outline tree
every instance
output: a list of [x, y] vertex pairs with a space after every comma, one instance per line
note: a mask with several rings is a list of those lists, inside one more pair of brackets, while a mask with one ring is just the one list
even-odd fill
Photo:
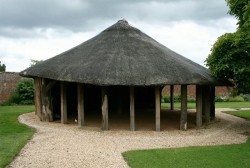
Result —
[[43, 62], [43, 60], [35, 60], [31, 59], [31, 64], [30, 65], [31, 67], [35, 65], [39, 64]]
[[3, 65], [0, 60], [0, 72], [5, 72], [6, 71], [6, 67], [4, 63]]
[[250, 0], [226, 0], [229, 7], [229, 12], [231, 15], [235, 15], [238, 20], [238, 27], [236, 33], [227, 33], [219, 37], [211, 49], [211, 53], [206, 60], [206, 64], [209, 68], [214, 76], [222, 80], [231, 80], [236, 86], [236, 91], [239, 95], [239, 93], [250, 93], [250, 68], [249, 64], [250, 56], [250, 16], [249, 18], [250, 10]]

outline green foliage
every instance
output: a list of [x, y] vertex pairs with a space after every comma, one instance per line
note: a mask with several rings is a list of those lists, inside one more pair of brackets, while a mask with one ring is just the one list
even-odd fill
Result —
[[244, 102], [245, 101], [243, 97], [241, 96], [237, 96], [235, 97], [230, 97], [225, 100], [225, 101], [230, 102]]
[[35, 60], [31, 59], [31, 62], [30, 67], [34, 66], [35, 65], [39, 64], [43, 62], [43, 60]]
[[18, 116], [24, 113], [34, 111], [34, 106], [0, 106], [0, 168], [4, 167], [10, 163], [20, 151], [27, 142], [32, 136], [34, 132], [34, 129], [30, 128], [25, 125], [18, 122], [17, 119]]
[[221, 98], [223, 97], [217, 96], [215, 98], [215, 102], [244, 102], [245, 100], [243, 96], [239, 96], [227, 97]]
[[220, 96], [216, 96], [215, 98], [215, 102], [224, 102], [224, 99]]
[[250, 0], [227, 0], [228, 5], [230, 9], [229, 8], [229, 13], [236, 16], [239, 21], [239, 27], [235, 33], [227, 33], [219, 37], [218, 39], [211, 49], [211, 53], [206, 60], [206, 64], [209, 68], [214, 76], [217, 78], [225, 81], [229, 79], [235, 83], [238, 94], [243, 93], [250, 93], [250, 68], [249, 64], [250, 56], [250, 16], [249, 18], [250, 10]]
[[[250, 60], [250, 47], [249, 45], [247, 50], [247, 45], [242, 40], [239, 42], [236, 41], [238, 37], [236, 37], [240, 34], [232, 33], [227, 33], [218, 38], [218, 39], [211, 50], [211, 53], [206, 60], [207, 65], [211, 71], [213, 75], [219, 79], [223, 80], [227, 81], [225, 80], [231, 79], [236, 84], [238, 93], [250, 93], [250, 68], [249, 64], [247, 60]], [[249, 50], [249, 52], [246, 51]]]
[[250, 94], [246, 94], [241, 96], [243, 97], [245, 101], [250, 101]]
[[9, 100], [3, 103], [2, 105], [13, 105], [17, 104], [26, 105], [30, 105], [34, 104], [34, 83], [33, 79], [24, 79], [19, 82], [15, 91]]
[[17, 93], [19, 96], [21, 101], [29, 100], [33, 100], [34, 98], [34, 83], [33, 79], [23, 79], [25, 80], [21, 80], [17, 87]]
[[240, 27], [247, 21], [249, 16], [250, 8], [249, 3], [250, 5], [250, 0], [226, 0], [227, 4], [229, 8], [229, 14], [234, 15], [239, 21], [238, 23]]
[[3, 65], [0, 60], [0, 72], [5, 72], [6, 71], [6, 67], [4, 63]]
[[[162, 103], [170, 103], [170, 96], [166, 95], [162, 97]], [[174, 102], [181, 102], [181, 95], [175, 95], [174, 98]]]

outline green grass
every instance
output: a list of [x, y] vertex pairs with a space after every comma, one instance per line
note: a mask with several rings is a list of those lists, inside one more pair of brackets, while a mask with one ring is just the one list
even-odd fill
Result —
[[[250, 108], [250, 102], [216, 102], [215, 104], [216, 108]], [[193, 109], [196, 108], [196, 103], [188, 103], [188, 107], [189, 109]], [[170, 103], [162, 103], [161, 106], [162, 104], [162, 108], [168, 108], [170, 107]], [[175, 103], [174, 106], [176, 108], [180, 108], [181, 106], [181, 104], [179, 103]]]
[[243, 118], [248, 119], [250, 119], [250, 110], [239, 110], [235, 111], [222, 111], [225, 113], [229, 114]]
[[26, 143], [32, 136], [35, 130], [25, 125], [19, 123], [17, 119], [18, 116], [24, 113], [34, 111], [34, 106], [0, 106], [0, 168], [2, 168], [9, 164], [15, 157]]
[[[191, 147], [177, 148], [163, 149], [141, 150], [129, 151], [122, 153], [123, 157], [127, 162], [130, 167], [135, 168], [160, 168], [164, 167], [179, 168], [184, 168], [188, 167], [193, 168], [213, 168], [217, 167], [224, 168], [230, 167], [235, 168], [248, 168], [250, 165], [250, 136], [247, 142], [243, 144], [223, 145], [213, 146]], [[243, 107], [249, 107], [250, 102], [216, 102], [216, 107], [238, 108]], [[241, 111], [231, 111], [226, 113], [231, 113], [250, 120], [250, 110]]]
[[143, 150], [131, 151], [126, 152], [122, 154], [124, 158], [128, 163], [129, 166], [133, 168], [160, 168], [164, 167], [179, 168], [184, 168], [188, 167], [193, 168], [216, 168], [214, 167], [226, 168], [230, 167], [235, 168], [245, 168], [249, 167], [250, 163], [250, 139], [245, 144], [212, 146], [194, 147], [177, 148], [165, 149]]

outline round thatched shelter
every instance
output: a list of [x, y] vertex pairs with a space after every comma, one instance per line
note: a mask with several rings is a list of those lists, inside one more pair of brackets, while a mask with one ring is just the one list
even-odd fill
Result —
[[[102, 129], [108, 130], [108, 116], [109, 112], [129, 111], [131, 131], [135, 129], [135, 109], [155, 109], [155, 127], [158, 132], [160, 129], [160, 116], [161, 108], [160, 104], [162, 87], [166, 85], [170, 85], [172, 91], [174, 85], [181, 85], [181, 93], [182, 99], [180, 128], [184, 130], [187, 129], [187, 85], [197, 85], [197, 126], [202, 126], [202, 112], [206, 122], [214, 117], [214, 86], [220, 84], [212, 76], [209, 70], [174, 52], [156, 41], [136, 28], [130, 26], [126, 20], [120, 20], [93, 38], [73, 48], [43, 62], [29, 68], [19, 73], [23, 76], [35, 78], [35, 93], [36, 113], [42, 120], [53, 121], [56, 117], [61, 118], [61, 123], [67, 123], [67, 119], [72, 113], [77, 114], [79, 127], [84, 125], [84, 116], [87, 111], [94, 112], [102, 114]], [[173, 109], [173, 100], [171, 104], [171, 109]]]

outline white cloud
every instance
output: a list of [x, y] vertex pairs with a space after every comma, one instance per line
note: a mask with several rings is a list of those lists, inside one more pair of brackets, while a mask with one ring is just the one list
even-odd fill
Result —
[[208, 2], [199, 0], [163, 0], [159, 1], [151, 0], [125, 1], [110, 0], [104, 1], [92, 1], [88, 0], [84, 1], [77, 0], [73, 1], [69, 0], [64, 1], [56, 0], [45, 0], [41, 1], [25, 0], [21, 2], [18, 0], [4, 1], [0, 6], [0, 59], [7, 67], [7, 71], [20, 71], [28, 67], [31, 59], [40, 60], [44, 60], [61, 53], [87, 40], [114, 23], [122, 17], [126, 18], [130, 24], [136, 27], [167, 47], [180, 54], [202, 65], [208, 55], [213, 44], [219, 36], [227, 32], [233, 32], [236, 28], [236, 20], [227, 14], [227, 8], [225, 0], [212, 0]]
[[236, 29], [236, 20], [231, 18], [226, 18], [215, 21], [213, 26], [200, 25], [192, 21], [188, 21], [174, 22], [167, 25], [150, 25], [146, 23], [133, 23], [139, 25], [140, 29], [153, 38], [162, 44], [174, 51], [186, 57], [199, 64], [204, 66], [204, 62], [210, 52], [210, 50], [218, 37], [227, 32], [234, 32]]
[[43, 33], [42, 37], [29, 39], [18, 39], [0, 38], [0, 43], [2, 44], [0, 50], [1, 55], [0, 59], [7, 67], [7, 71], [12, 71], [17, 72], [25, 69], [30, 66], [30, 59], [39, 60], [45, 60], [61, 53], [87, 40], [96, 34], [95, 32], [74, 33], [64, 32], [59, 33], [54, 30], [50, 29]]

